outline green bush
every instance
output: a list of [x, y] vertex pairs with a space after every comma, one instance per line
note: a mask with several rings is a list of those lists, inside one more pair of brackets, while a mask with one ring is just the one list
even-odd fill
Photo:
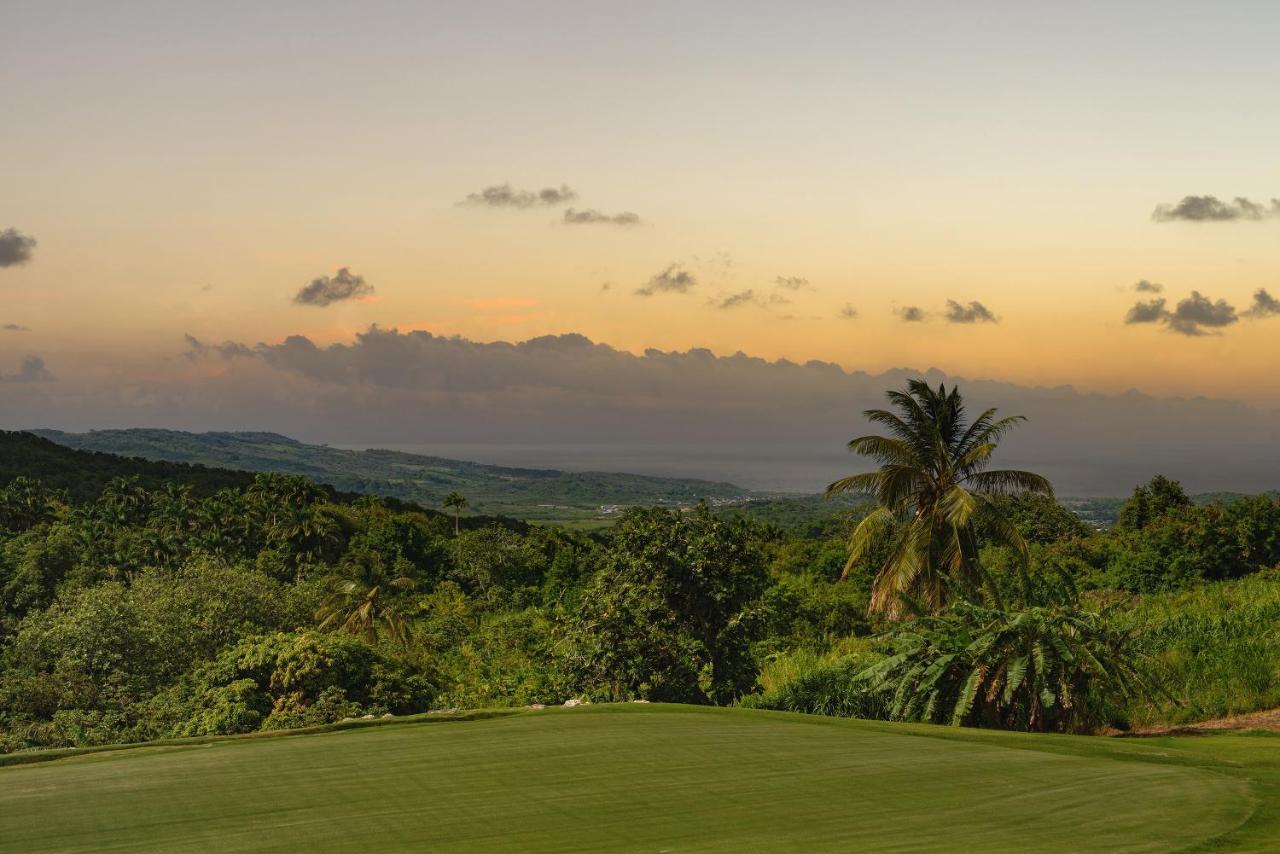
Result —
[[406, 714], [426, 711], [435, 691], [425, 679], [356, 638], [336, 633], [302, 632], [249, 637], [222, 653], [160, 702], [167, 707], [193, 710], [185, 719], [174, 724], [174, 735], [220, 734], [300, 727], [368, 714]]
[[883, 657], [866, 647], [859, 652], [823, 656], [804, 650], [782, 655], [765, 664], [759, 676], [763, 691], [741, 698], [742, 707], [834, 716], [884, 719], [888, 717], [888, 694], [870, 690], [867, 681], [858, 677], [869, 666]]

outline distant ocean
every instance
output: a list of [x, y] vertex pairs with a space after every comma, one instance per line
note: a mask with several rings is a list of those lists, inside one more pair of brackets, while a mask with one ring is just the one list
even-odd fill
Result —
[[[852, 456], [841, 446], [762, 444], [687, 445], [673, 444], [435, 444], [380, 444], [375, 447], [502, 466], [583, 471], [603, 471], [724, 481], [755, 491], [810, 494], [820, 492], [833, 480], [868, 468], [868, 462]], [[1203, 450], [1196, 447], [1106, 451], [1085, 445], [1059, 446], [1053, 454], [1042, 450], [1024, 455], [1013, 449], [1001, 455], [996, 467], [1026, 468], [1050, 478], [1061, 497], [1127, 496], [1134, 486], [1160, 473], [1182, 480], [1191, 492], [1231, 491], [1255, 493], [1280, 488], [1280, 466], [1275, 465], [1275, 448], [1236, 449], [1239, 456], [1220, 455], [1206, 460]], [[342, 445], [349, 448], [365, 448], [369, 445]]]

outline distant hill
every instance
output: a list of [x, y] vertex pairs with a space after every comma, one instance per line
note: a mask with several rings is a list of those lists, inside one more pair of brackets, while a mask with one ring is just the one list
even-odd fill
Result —
[[601, 472], [576, 473], [553, 470], [502, 467], [387, 450], [356, 451], [308, 444], [274, 433], [246, 432], [193, 433], [158, 429], [126, 429], [70, 433], [42, 429], [31, 432], [66, 447], [170, 462], [198, 464], [255, 472], [271, 471], [302, 475], [341, 491], [386, 496], [435, 507], [453, 490], [466, 496], [474, 512], [534, 519], [582, 519], [613, 516], [617, 507], [637, 504], [683, 506], [705, 499], [717, 504], [743, 501], [752, 495], [748, 490], [730, 483]]
[[28, 432], [0, 431], [0, 485], [6, 485], [16, 477], [23, 476], [39, 480], [48, 487], [66, 491], [71, 500], [78, 503], [95, 500], [108, 482], [117, 477], [137, 477], [147, 489], [156, 489], [171, 481], [190, 485], [195, 495], [204, 497], [224, 488], [243, 488], [252, 483], [254, 475], [250, 472], [211, 468], [203, 465], [129, 458], [112, 454], [73, 449]]

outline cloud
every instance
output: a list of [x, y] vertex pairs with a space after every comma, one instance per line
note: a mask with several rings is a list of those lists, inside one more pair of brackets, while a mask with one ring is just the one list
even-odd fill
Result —
[[755, 292], [751, 289], [747, 289], [724, 297], [713, 300], [711, 304], [720, 309], [731, 309], [756, 302]]
[[697, 279], [679, 264], [671, 263], [664, 270], [652, 276], [646, 285], [636, 290], [635, 295], [647, 297], [664, 292], [687, 293], [697, 285]]
[[1163, 204], [1156, 206], [1151, 218], [1157, 222], [1189, 221], [1196, 222], [1258, 221], [1271, 217], [1280, 216], [1280, 200], [1272, 199], [1269, 205], [1254, 202], [1244, 197], [1237, 197], [1227, 203], [1211, 195], [1198, 196], [1186, 196], [1175, 205]]
[[11, 374], [0, 375], [0, 381], [16, 383], [35, 383], [52, 381], [54, 378], [48, 369], [43, 358], [35, 355], [28, 355], [22, 362], [18, 370]]
[[188, 346], [187, 351], [183, 354], [186, 359], [193, 362], [210, 355], [217, 355], [228, 361], [237, 358], [252, 358], [256, 355], [252, 349], [242, 343], [228, 340], [220, 344], [208, 344], [187, 333], [184, 337]]
[[970, 301], [967, 305], [963, 305], [953, 300], [947, 300], [947, 307], [944, 317], [949, 323], [970, 324], [981, 322], [986, 323], [999, 323], [999, 318], [979, 301]]
[[[570, 334], [515, 341], [484, 341], [429, 333], [372, 328], [335, 344], [318, 344], [301, 335], [255, 349], [260, 357], [220, 362], [218, 371], [196, 371], [180, 358], [140, 366], [126, 359], [59, 366], [57, 382], [0, 385], [0, 401], [8, 425], [47, 425], [73, 430], [110, 426], [142, 426], [193, 430], [271, 430], [312, 442], [372, 448], [431, 442], [526, 446], [525, 456], [502, 460], [509, 464], [613, 470], [725, 480], [748, 479], [742, 486], [815, 492], [850, 468], [844, 444], [860, 410], [883, 405], [883, 393], [921, 375], [932, 384], [958, 382], [974, 411], [992, 405], [1030, 420], [1001, 451], [1009, 468], [1029, 468], [1054, 479], [1062, 495], [1118, 495], [1162, 469], [1200, 491], [1272, 489], [1280, 457], [1280, 412], [1217, 400], [1157, 398], [1130, 391], [1124, 395], [1080, 394], [1067, 387], [1028, 387], [915, 370], [859, 371], [826, 362], [799, 363], [698, 349], [633, 353]], [[576, 448], [574, 458], [526, 449], [531, 435], [554, 436], [559, 448]], [[722, 453], [732, 445], [751, 459]]]
[[857, 318], [859, 313], [851, 304], [847, 304], [841, 308], [838, 315], [841, 319], [851, 320]]
[[335, 302], [369, 295], [374, 292], [374, 288], [366, 282], [362, 276], [352, 274], [347, 267], [341, 267], [333, 277], [325, 276], [314, 279], [294, 296], [294, 303], [323, 307]]
[[1252, 306], [1242, 314], [1247, 317], [1256, 318], [1261, 318], [1280, 315], [1280, 300], [1270, 295], [1266, 289], [1260, 288], [1254, 293]]
[[[1169, 331], [1191, 337], [1199, 337], [1218, 333], [1214, 331], [1236, 323], [1240, 317], [1235, 308], [1223, 299], [1213, 300], [1194, 290], [1190, 296], [1179, 301], [1171, 312], [1167, 307], [1167, 301], [1162, 297], [1134, 304], [1127, 313], [1124, 321], [1126, 325], [1163, 323]], [[1255, 298], [1255, 308], [1266, 306], [1271, 297], [1262, 290]]]
[[0, 327], [3, 331], [22, 332], [27, 332], [31, 331], [29, 327], [15, 323], [5, 323]]
[[[730, 309], [749, 304], [767, 310], [779, 305], [791, 304], [791, 300], [783, 295], [775, 293], [762, 294], [752, 289], [746, 289], [741, 291], [725, 294], [720, 294], [708, 300], [708, 305], [721, 309]], [[781, 319], [796, 319], [789, 315]]]
[[796, 276], [778, 276], [772, 281], [776, 287], [787, 290], [796, 291], [810, 288], [810, 283], [807, 278]]
[[1206, 330], [1219, 329], [1238, 322], [1237, 310], [1224, 300], [1214, 301], [1193, 290], [1189, 297], [1180, 301], [1168, 318], [1168, 325], [1171, 330], [1187, 336], [1200, 336], [1208, 334], [1217, 334]]
[[1139, 302], [1132, 306], [1127, 313], [1124, 321], [1127, 325], [1163, 322], [1167, 319], [1166, 300], [1162, 298], [1156, 298], [1146, 302]]
[[1152, 282], [1145, 279], [1142, 279], [1133, 286], [1133, 290], [1137, 292], [1158, 293], [1162, 293], [1165, 287], [1161, 284]]
[[605, 224], [625, 227], [639, 225], [641, 220], [637, 214], [630, 212], [622, 212], [611, 215], [592, 209], [575, 210], [574, 208], [569, 208], [564, 211], [563, 222], [568, 225], [589, 224]]
[[923, 322], [927, 317], [926, 312], [920, 307], [912, 305], [903, 307], [896, 312], [903, 322]]
[[541, 206], [557, 206], [572, 201], [579, 195], [565, 184], [558, 187], [547, 187], [537, 191], [516, 190], [508, 183], [483, 188], [480, 192], [469, 194], [464, 203], [469, 205], [496, 208], [507, 208], [526, 209]]
[[20, 266], [30, 261], [37, 242], [35, 238], [20, 232], [14, 228], [9, 228], [0, 232], [0, 267]]

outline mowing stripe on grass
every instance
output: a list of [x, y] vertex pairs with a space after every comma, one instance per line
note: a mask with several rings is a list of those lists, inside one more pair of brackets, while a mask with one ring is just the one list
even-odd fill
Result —
[[747, 711], [655, 706], [561, 710], [452, 725], [379, 727], [280, 739], [238, 740], [97, 754], [0, 770], [0, 851], [307, 851], [778, 850], [1165, 850], [1199, 844], [1246, 821], [1253, 803], [1245, 781], [1199, 768], [1019, 749], [955, 739], [921, 738], [911, 730], [845, 721], [815, 727], [800, 717]]

